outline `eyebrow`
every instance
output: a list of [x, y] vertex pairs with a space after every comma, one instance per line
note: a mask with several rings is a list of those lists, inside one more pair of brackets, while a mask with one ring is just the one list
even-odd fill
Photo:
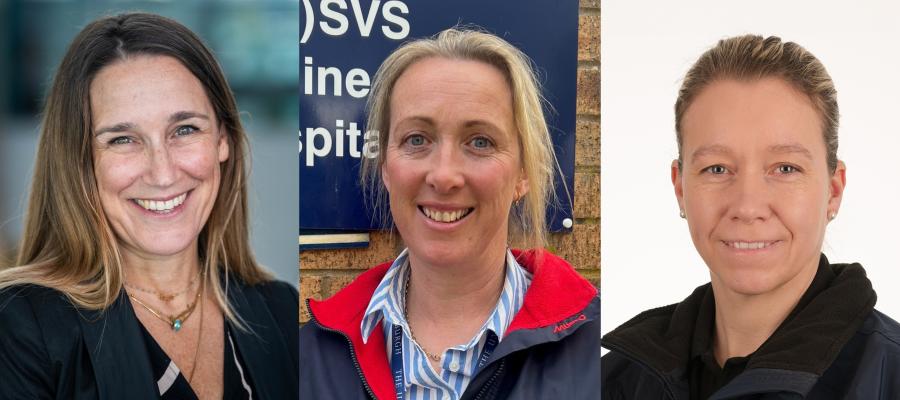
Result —
[[119, 123], [111, 126], [101, 128], [96, 131], [94, 135], [95, 137], [108, 132], [113, 132], [115, 133], [128, 131], [133, 129], [137, 126], [133, 123], [128, 122]]
[[[421, 122], [433, 126], [437, 124], [432, 118], [423, 116], [413, 116], [402, 119], [398, 124], [408, 122]], [[469, 120], [471, 121], [466, 121], [463, 125], [464, 128], [469, 128], [481, 126], [485, 126], [494, 129], [499, 129], [496, 125], [488, 121], [484, 120]]]
[[[783, 154], [797, 153], [811, 160], [813, 159], [811, 151], [802, 145], [797, 143], [789, 143], [783, 144], [769, 146], [767, 150], [772, 153]], [[730, 155], [733, 153], [731, 149], [722, 145], [705, 145], [707, 146], [702, 146], [693, 152], [691, 156], [691, 161], [694, 162], [697, 158], [708, 155]]]
[[465, 128], [469, 128], [473, 127], [484, 126], [493, 130], [495, 130], [500, 131], [499, 127], [498, 127], [494, 124], [488, 121], [482, 120], [473, 120], [471, 121], [467, 121], [464, 125]]
[[207, 115], [195, 112], [185, 111], [180, 111], [175, 113], [170, 116], [168, 121], [170, 124], [188, 119], [194, 118], [198, 118], [206, 120], [211, 119]]
[[[168, 123], [171, 124], [193, 118], [197, 118], [207, 120], [211, 119], [207, 115], [200, 113], [188, 111], [180, 111], [172, 114], [168, 119]], [[115, 133], [124, 132], [135, 129], [137, 125], [131, 122], [123, 122], [114, 125], [100, 128], [94, 134], [95, 137], [105, 133], [111, 132]]]
[[693, 152], [691, 156], [691, 161], [695, 162], [697, 158], [704, 156], [713, 154], [724, 155], [729, 155], [733, 153], [728, 147], [721, 145], [706, 145], [702, 146]]
[[805, 157], [810, 160], [813, 159], [811, 151], [805, 147], [797, 143], [790, 143], [788, 144], [774, 145], [769, 147], [768, 149], [770, 152], [782, 154], [797, 153]]

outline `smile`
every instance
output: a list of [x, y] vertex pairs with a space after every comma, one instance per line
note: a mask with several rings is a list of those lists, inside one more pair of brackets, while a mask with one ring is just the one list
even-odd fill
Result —
[[137, 204], [147, 210], [159, 213], [168, 213], [183, 203], [188, 193], [186, 192], [167, 200], [155, 200], [135, 199], [131, 199]]
[[428, 218], [436, 222], [449, 223], [458, 221], [464, 218], [474, 210], [474, 208], [461, 209], [457, 210], [447, 211], [434, 210], [423, 206], [418, 206], [419, 210]]
[[728, 246], [736, 249], [743, 250], [754, 250], [763, 249], [768, 247], [778, 242], [776, 241], [759, 241], [755, 242], [735, 241], [722, 241]]

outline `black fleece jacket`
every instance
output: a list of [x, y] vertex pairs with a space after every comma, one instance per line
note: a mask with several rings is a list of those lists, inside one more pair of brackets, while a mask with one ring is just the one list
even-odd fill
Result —
[[[744, 371], [714, 393], [709, 399], [900, 399], [900, 324], [875, 310], [876, 295], [860, 264], [830, 264], [822, 254], [816, 277], [796, 307], [768, 340], [749, 356]], [[696, 331], [707, 324], [698, 323], [698, 318], [714, 318], [714, 303], [711, 286], [707, 284], [698, 288], [681, 303], [646, 311], [603, 337], [602, 344], [611, 351], [602, 359], [602, 377], [603, 399], [691, 399], [690, 367], [698, 355], [697, 338], [708, 333]]]

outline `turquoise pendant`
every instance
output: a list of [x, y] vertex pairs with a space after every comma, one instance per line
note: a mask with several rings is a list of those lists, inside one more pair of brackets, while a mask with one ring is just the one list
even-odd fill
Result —
[[173, 330], [177, 332], [178, 331], [180, 330], [182, 326], [182, 322], [181, 319], [176, 319], [173, 323], [172, 328], [173, 326]]

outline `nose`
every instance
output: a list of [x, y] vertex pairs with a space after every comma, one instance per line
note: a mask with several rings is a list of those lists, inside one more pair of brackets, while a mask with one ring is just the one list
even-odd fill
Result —
[[759, 221], [764, 221], [770, 217], [772, 212], [771, 206], [773, 199], [770, 191], [764, 176], [753, 174], [746, 174], [739, 176], [733, 184], [732, 204], [730, 208], [731, 218], [734, 221], [750, 224]]
[[148, 184], [159, 187], [165, 187], [170, 186], [176, 182], [177, 174], [177, 168], [174, 161], [172, 153], [166, 144], [152, 144], [147, 148], [148, 154], [148, 169], [145, 174], [145, 179]]
[[440, 194], [448, 194], [464, 185], [465, 179], [462, 171], [464, 167], [464, 160], [460, 152], [450, 142], [441, 142], [430, 158], [427, 172], [425, 180], [427, 185]]

